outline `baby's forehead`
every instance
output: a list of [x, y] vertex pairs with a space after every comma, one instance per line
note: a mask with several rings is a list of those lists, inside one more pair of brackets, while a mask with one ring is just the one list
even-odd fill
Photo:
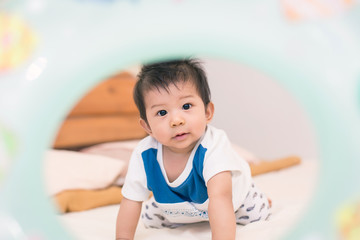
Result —
[[160, 93], [164, 91], [165, 91], [170, 94], [171, 92], [171, 88], [175, 87], [176, 89], [180, 90], [185, 87], [188, 88], [194, 88], [198, 93], [198, 89], [194, 81], [190, 80], [180, 80], [171, 82], [167, 83], [161, 84], [156, 84], [149, 86], [148, 87], [144, 92], [143, 94], [146, 95], [150, 92], [156, 92]]

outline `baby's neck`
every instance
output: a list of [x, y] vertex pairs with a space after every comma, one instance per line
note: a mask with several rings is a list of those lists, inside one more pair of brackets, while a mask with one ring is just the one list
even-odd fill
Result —
[[165, 147], [163, 149], [163, 162], [167, 177], [170, 183], [176, 180], [181, 174], [184, 170], [191, 154], [191, 151], [185, 152], [174, 152], [169, 149]]

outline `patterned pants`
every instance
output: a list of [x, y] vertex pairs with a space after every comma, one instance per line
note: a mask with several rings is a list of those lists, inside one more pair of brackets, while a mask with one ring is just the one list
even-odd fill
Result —
[[[271, 214], [270, 209], [269, 203], [267, 197], [252, 184], [252, 185], [242, 205], [235, 211], [236, 223], [240, 225], [245, 225], [254, 222], [262, 220], [267, 220]], [[141, 217], [145, 227], [150, 228], [175, 228], [185, 224], [173, 223], [166, 219], [165, 215], [159, 206], [158, 206], [153, 197], [145, 202], [143, 211]]]
[[253, 183], [243, 203], [237, 211], [235, 211], [235, 215], [237, 224], [241, 225], [245, 225], [254, 222], [262, 220], [267, 220], [271, 214], [270, 211], [270, 207], [269, 202], [266, 196], [262, 192], [258, 190], [254, 184]]

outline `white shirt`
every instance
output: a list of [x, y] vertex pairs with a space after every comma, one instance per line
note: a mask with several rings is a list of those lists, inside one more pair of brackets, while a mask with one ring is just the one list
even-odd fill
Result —
[[143, 139], [135, 149], [131, 158], [126, 178], [122, 191], [123, 196], [131, 200], [138, 201], [146, 201], [151, 190], [153, 192], [155, 200], [161, 208], [169, 221], [176, 223], [188, 223], [208, 220], [208, 216], [207, 212], [208, 206], [207, 183], [214, 175], [224, 171], [231, 171], [232, 175], [233, 203], [234, 211], [239, 208], [246, 196], [250, 188], [252, 182], [250, 169], [248, 163], [234, 151], [230, 142], [224, 131], [218, 129], [208, 124], [206, 131], [194, 148], [191, 153], [184, 170], [175, 181], [169, 182], [165, 171], [163, 162], [162, 145], [150, 136]]

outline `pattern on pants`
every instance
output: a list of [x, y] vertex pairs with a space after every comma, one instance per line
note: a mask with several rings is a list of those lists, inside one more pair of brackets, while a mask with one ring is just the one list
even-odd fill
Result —
[[144, 223], [145, 227], [150, 228], [176, 228], [184, 224], [176, 224], [172, 223], [166, 219], [163, 212], [160, 208], [155, 201], [154, 197], [152, 197], [152, 198], [145, 202], [143, 211], [141, 215], [142, 222]]
[[254, 222], [262, 220], [268, 220], [271, 214], [270, 211], [270, 207], [269, 202], [267, 198], [262, 192], [257, 189], [254, 183], [253, 183], [243, 203], [240, 207], [235, 213], [236, 219], [237, 224], [241, 225], [245, 225]]
[[[270, 209], [269, 203], [267, 197], [252, 184], [250, 189], [243, 203], [235, 213], [236, 223], [240, 225], [245, 225], [254, 222], [262, 220], [267, 220], [271, 214]], [[147, 228], [176, 228], [185, 224], [174, 223], [170, 222], [166, 217], [163, 211], [158, 205], [153, 197], [145, 202], [141, 217], [142, 221]]]

